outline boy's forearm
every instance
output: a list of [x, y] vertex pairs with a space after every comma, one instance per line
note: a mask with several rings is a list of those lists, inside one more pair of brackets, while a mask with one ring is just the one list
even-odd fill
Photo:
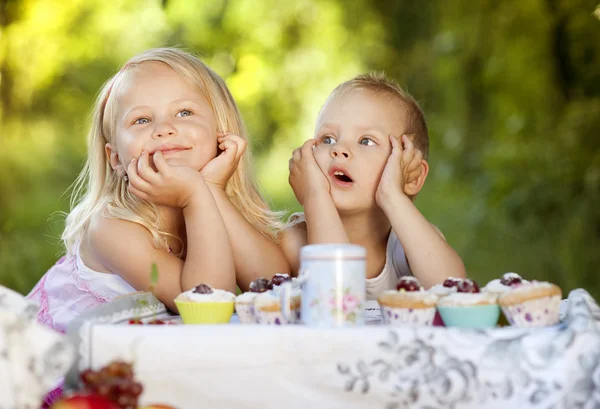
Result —
[[446, 242], [406, 195], [400, 193], [388, 199], [382, 206], [391, 223], [392, 227], [404, 249], [412, 272], [426, 288], [438, 283], [442, 283], [448, 276], [461, 277], [466, 276], [465, 268], [461, 259], [454, 249]]
[[201, 283], [205, 283], [217, 288], [235, 292], [235, 272], [231, 244], [220, 212], [207, 186], [203, 182], [200, 190], [183, 210], [186, 227], [187, 241], [187, 253], [181, 279], [182, 289], [187, 290]]
[[265, 236], [243, 217], [229, 199], [226, 193], [221, 188], [208, 185], [223, 219], [230, 238], [238, 285], [244, 291], [248, 289], [250, 282], [259, 277], [269, 277], [277, 273], [290, 273], [290, 267], [282, 251], [277, 244]]
[[335, 243], [349, 243], [349, 239], [337, 210], [329, 193], [325, 192], [319, 194], [309, 195], [305, 200], [304, 210], [307, 228], [308, 240], [308, 244]]

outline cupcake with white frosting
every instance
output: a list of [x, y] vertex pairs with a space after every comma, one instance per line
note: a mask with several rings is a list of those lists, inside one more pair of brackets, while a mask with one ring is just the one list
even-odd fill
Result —
[[446, 327], [477, 328], [491, 328], [496, 326], [500, 314], [500, 310], [497, 301], [497, 295], [486, 292], [481, 292], [477, 283], [470, 279], [466, 279], [458, 283], [456, 292], [448, 295], [440, 299], [437, 305], [437, 308]]
[[512, 272], [507, 273], [503, 274], [502, 278], [492, 280], [481, 290], [489, 293], [493, 293], [499, 296], [510, 290], [512, 288], [521, 284], [530, 282], [522, 278], [519, 274]]
[[238, 295], [235, 300], [235, 308], [238, 316], [242, 324], [253, 324], [258, 322], [254, 311], [254, 301], [257, 295], [268, 290], [271, 281], [264, 278], [258, 278], [250, 282], [249, 291]]
[[432, 325], [436, 310], [435, 307], [439, 296], [424, 290], [419, 281], [414, 277], [411, 276], [401, 277], [395, 290], [384, 291], [377, 299], [380, 306], [382, 319], [385, 324], [395, 325], [425, 326]]
[[200, 284], [194, 288], [181, 294], [174, 300], [184, 323], [185, 324], [209, 324], [228, 323], [233, 313], [234, 305], [235, 295], [231, 292], [213, 288], [205, 284]]
[[290, 316], [286, 317], [282, 312], [281, 295], [278, 287], [274, 287], [274, 289], [261, 293], [255, 297], [253, 306], [256, 319], [259, 324], [274, 325], [294, 324], [300, 322], [301, 298], [301, 290], [297, 288], [292, 288], [290, 296]]
[[548, 282], [541, 282], [534, 281], [519, 285], [504, 293], [499, 299], [499, 303], [509, 323], [519, 327], [537, 327], [557, 324], [559, 321], [559, 317], [562, 294], [560, 287]]
[[428, 291], [434, 294], [441, 298], [447, 295], [457, 292], [457, 285], [464, 279], [452, 277], [448, 277], [442, 284], [437, 284], [431, 287]]

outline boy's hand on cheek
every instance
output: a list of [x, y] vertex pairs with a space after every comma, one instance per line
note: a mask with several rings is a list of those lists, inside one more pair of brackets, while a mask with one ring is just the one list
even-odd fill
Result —
[[[390, 135], [390, 140], [392, 147], [392, 151], [389, 157], [381, 177], [376, 194], [376, 199], [377, 203], [380, 207], [393, 196], [399, 194], [404, 195], [406, 185], [415, 181], [421, 175], [421, 162], [423, 158], [421, 150], [415, 149], [410, 137], [404, 135], [400, 138]], [[404, 144], [404, 149], [401, 148]]]
[[198, 188], [198, 180], [202, 180], [200, 173], [189, 167], [179, 166], [170, 166], [163, 157], [162, 152], [158, 151], [153, 155], [153, 160], [156, 172], [149, 163], [149, 153], [143, 152], [139, 159], [135, 158], [130, 162], [127, 168], [127, 174], [129, 181], [128, 189], [134, 195], [143, 200], [159, 205], [183, 208], [187, 206]]
[[307, 195], [313, 195], [323, 191], [329, 194], [330, 187], [329, 182], [323, 172], [318, 165], [314, 157], [313, 148], [317, 142], [313, 139], [309, 139], [299, 148], [295, 149], [289, 162], [289, 182], [299, 203], [304, 206], [304, 200]]
[[217, 142], [219, 143], [218, 148], [222, 151], [216, 157], [211, 160], [201, 169], [201, 173], [206, 182], [224, 189], [228, 181], [234, 173], [245, 150], [247, 145], [247, 141], [237, 135], [229, 133], [221, 133], [218, 137]]

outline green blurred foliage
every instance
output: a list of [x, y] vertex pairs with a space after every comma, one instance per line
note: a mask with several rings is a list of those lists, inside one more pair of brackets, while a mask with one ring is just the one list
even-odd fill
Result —
[[102, 83], [129, 57], [150, 47], [177, 45], [196, 53], [225, 78], [244, 115], [251, 134], [258, 178], [276, 209], [299, 210], [287, 181], [287, 163], [292, 150], [310, 136], [320, 106], [335, 84], [367, 70], [385, 70], [418, 99], [425, 110], [431, 135], [430, 177], [416, 203], [427, 218], [440, 227], [463, 258], [470, 275], [482, 283], [507, 271], [517, 271], [529, 278], [548, 279], [560, 284], [565, 292], [580, 286], [600, 297], [600, 284], [595, 277], [600, 267], [600, 90], [600, 21], [594, 18], [597, 2], [586, 0], [472, 1], [299, 0], [292, 2], [241, 0], [123, 0], [115, 3], [96, 0], [57, 2], [41, 0], [0, 0], [0, 282], [25, 294], [63, 251], [59, 238], [64, 219], [56, 212], [68, 210], [69, 189], [85, 156], [85, 140], [91, 104]]

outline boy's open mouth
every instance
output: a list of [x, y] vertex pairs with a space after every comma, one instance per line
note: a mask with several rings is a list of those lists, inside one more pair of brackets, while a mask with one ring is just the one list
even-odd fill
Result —
[[348, 183], [352, 183], [353, 181], [349, 176], [345, 174], [341, 171], [334, 171], [333, 176], [338, 180]]
[[342, 187], [348, 187], [352, 186], [354, 181], [347, 170], [343, 167], [338, 165], [331, 167], [329, 171], [329, 175], [332, 179], [335, 184]]

